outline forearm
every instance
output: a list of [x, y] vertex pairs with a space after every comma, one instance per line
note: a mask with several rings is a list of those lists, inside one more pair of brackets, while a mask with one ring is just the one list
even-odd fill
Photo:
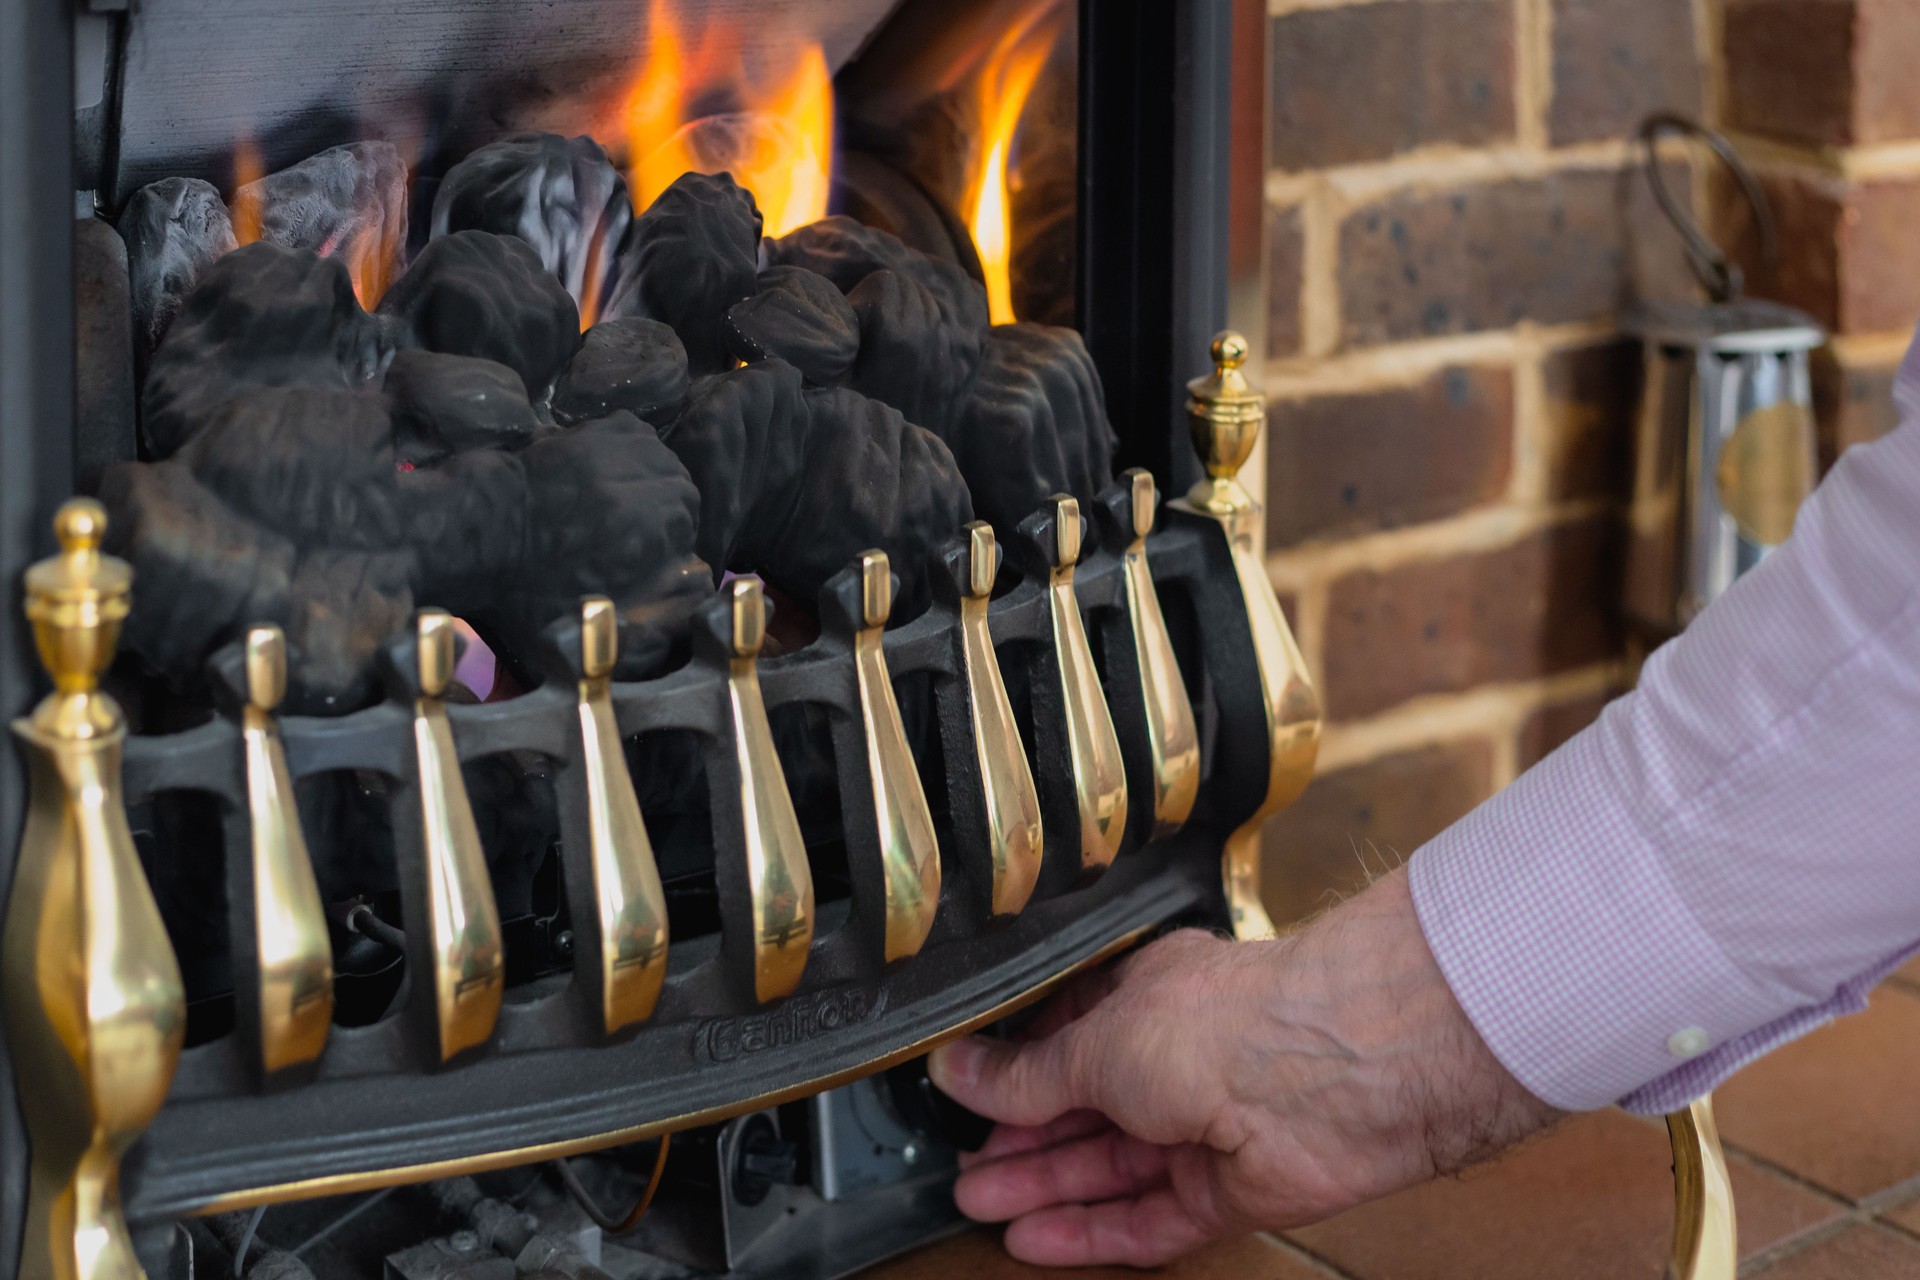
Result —
[[1794, 537], [1648, 662], [1639, 690], [1611, 706], [1601, 721], [1414, 857], [1411, 886], [1428, 939], [1460, 1000], [1496, 1053], [1534, 1092], [1567, 1109], [1596, 1107], [1623, 1097], [1644, 1110], [1674, 1106], [1765, 1049], [1861, 1002], [1866, 988], [1920, 938], [1920, 861], [1911, 853], [1920, 807], [1913, 762], [1920, 718], [1920, 426], [1908, 425], [1873, 447], [1851, 452], [1803, 513]]

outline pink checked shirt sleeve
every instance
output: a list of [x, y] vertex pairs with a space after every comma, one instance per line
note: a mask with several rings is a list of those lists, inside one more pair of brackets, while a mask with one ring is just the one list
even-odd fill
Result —
[[1800, 513], [1793, 536], [1647, 661], [1637, 690], [1611, 704], [1599, 721], [1413, 856], [1412, 895], [1424, 933], [1449, 984], [1494, 1054], [1538, 1097], [1563, 1109], [1671, 1110], [1706, 1091], [1742, 1064], [1840, 1014], [1862, 1009], [1869, 988], [1920, 946], [1920, 354], [1916, 344], [1897, 380], [1902, 425], [1878, 442], [1849, 450]]

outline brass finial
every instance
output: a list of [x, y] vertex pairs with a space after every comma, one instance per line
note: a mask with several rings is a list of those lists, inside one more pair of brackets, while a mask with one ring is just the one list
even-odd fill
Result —
[[284, 699], [287, 682], [287, 658], [285, 637], [281, 628], [271, 623], [250, 627], [244, 638], [244, 664], [247, 698], [250, 705], [262, 712], [273, 712]]
[[1132, 468], [1120, 477], [1128, 483], [1128, 510], [1131, 529], [1136, 539], [1144, 539], [1151, 533], [1154, 526], [1158, 496], [1154, 479], [1151, 472], [1143, 468]]
[[54, 682], [56, 692], [35, 711], [34, 721], [40, 728], [66, 736], [86, 737], [119, 723], [117, 710], [89, 699], [113, 659], [121, 623], [129, 612], [132, 572], [126, 562], [99, 551], [108, 524], [105, 509], [92, 499], [72, 499], [61, 506], [53, 522], [61, 553], [32, 565], [25, 575], [25, 612], [33, 627], [40, 661]]
[[1233, 330], [1222, 330], [1211, 342], [1214, 373], [1189, 382], [1187, 407], [1193, 443], [1210, 477], [1190, 490], [1189, 502], [1216, 514], [1228, 514], [1250, 507], [1254, 501], [1237, 482], [1237, 474], [1253, 451], [1266, 410], [1265, 396], [1249, 384], [1241, 369], [1249, 354], [1248, 340]]
[[606, 596], [596, 595], [583, 600], [581, 608], [581, 672], [586, 680], [600, 680], [611, 676], [618, 657], [618, 628], [613, 601]]
[[986, 598], [992, 592], [997, 573], [999, 557], [994, 533], [991, 525], [984, 521], [972, 521], [965, 528], [968, 538], [968, 578], [967, 591], [970, 598]]
[[442, 698], [453, 681], [457, 657], [454, 620], [445, 609], [427, 608], [419, 611], [416, 621], [417, 653], [417, 670], [421, 696], [429, 698]]
[[862, 623], [867, 628], [884, 627], [891, 613], [893, 592], [889, 558], [886, 552], [879, 550], [869, 550], [860, 554]]
[[765, 601], [760, 580], [741, 576], [729, 584], [731, 607], [730, 647], [735, 658], [751, 658], [758, 654], [765, 640], [767, 618]]
[[1054, 494], [1047, 501], [1055, 520], [1054, 537], [1051, 558], [1052, 566], [1056, 571], [1071, 570], [1078, 562], [1082, 554], [1083, 530], [1078, 501], [1070, 495]]

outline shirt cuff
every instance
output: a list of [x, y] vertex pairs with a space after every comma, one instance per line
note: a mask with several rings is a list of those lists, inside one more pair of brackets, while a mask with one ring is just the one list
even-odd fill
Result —
[[1532, 1094], [1568, 1111], [1597, 1110], [1795, 1010], [1781, 995], [1746, 978], [1701, 926], [1666, 874], [1663, 854], [1638, 831], [1607, 770], [1600, 734], [1589, 729], [1417, 852], [1410, 862], [1410, 889], [1423, 933], [1450, 988], [1493, 1054]]

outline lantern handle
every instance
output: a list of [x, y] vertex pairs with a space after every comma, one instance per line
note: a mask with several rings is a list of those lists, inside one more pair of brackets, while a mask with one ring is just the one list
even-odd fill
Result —
[[1645, 149], [1644, 167], [1649, 186], [1664, 215], [1682, 236], [1691, 268], [1714, 303], [1727, 303], [1741, 296], [1745, 280], [1739, 267], [1730, 261], [1724, 251], [1695, 224], [1689, 212], [1674, 198], [1662, 175], [1657, 145], [1662, 134], [1676, 133], [1704, 142], [1730, 171], [1754, 213], [1762, 262], [1773, 263], [1777, 253], [1776, 223], [1764, 190], [1727, 137], [1695, 120], [1674, 113], [1655, 113], [1644, 120], [1639, 134]]

